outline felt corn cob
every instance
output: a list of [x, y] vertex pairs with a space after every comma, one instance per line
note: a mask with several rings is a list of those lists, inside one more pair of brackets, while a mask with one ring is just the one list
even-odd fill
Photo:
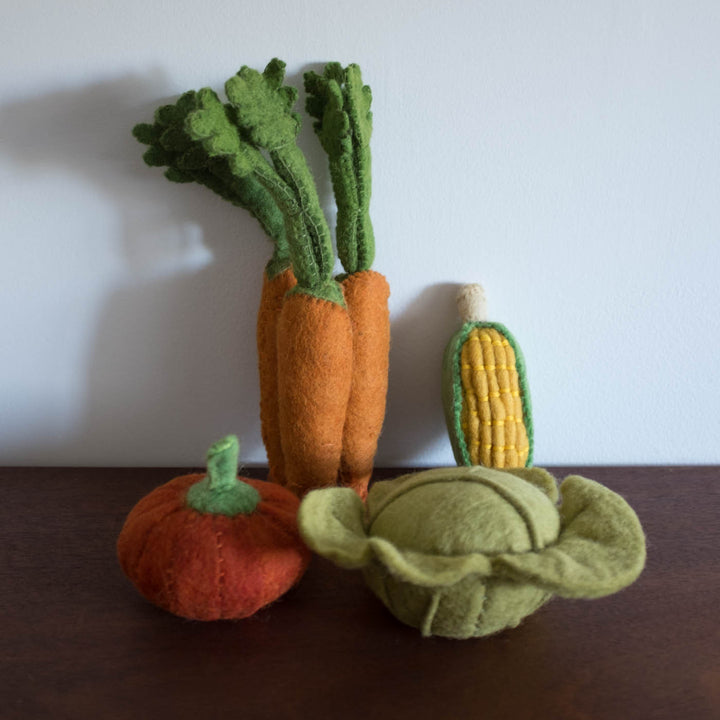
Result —
[[518, 468], [532, 465], [533, 443], [533, 431], [530, 399], [523, 355], [515, 339], [502, 324], [486, 321], [486, 306], [484, 292], [480, 285], [472, 284], [461, 287], [457, 299], [459, 312], [463, 325], [446, 346], [443, 364], [443, 401], [447, 425], [457, 465], [481, 465], [494, 468]]

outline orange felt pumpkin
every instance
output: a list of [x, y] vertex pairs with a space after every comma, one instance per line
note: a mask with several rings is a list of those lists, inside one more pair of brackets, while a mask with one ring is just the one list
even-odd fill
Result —
[[211, 446], [207, 460], [207, 474], [182, 475], [157, 488], [141, 500], [129, 514], [118, 539], [117, 550], [122, 569], [144, 597], [160, 607], [184, 618], [202, 620], [246, 618], [279, 597], [299, 580], [309, 563], [310, 552], [299, 536], [296, 520], [299, 501], [292, 492], [274, 483], [237, 477], [239, 446], [237, 437], [229, 436]]

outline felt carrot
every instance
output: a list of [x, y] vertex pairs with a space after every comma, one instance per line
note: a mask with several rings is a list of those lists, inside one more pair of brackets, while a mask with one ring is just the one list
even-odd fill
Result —
[[337, 483], [343, 446], [343, 430], [352, 378], [352, 327], [346, 310], [338, 303], [314, 295], [304, 287], [302, 292], [294, 293], [285, 301], [278, 325], [278, 368], [279, 424], [285, 461], [287, 487], [301, 495], [314, 488], [332, 486]]
[[[338, 208], [337, 250], [346, 273], [341, 284], [332, 277], [335, 260], [330, 233], [309, 168], [296, 143], [301, 120], [292, 110], [298, 91], [282, 85], [285, 64], [274, 58], [261, 73], [244, 66], [225, 86], [227, 105], [209, 88], [182, 97], [182, 107], [160, 112], [166, 128], [143, 127], [135, 136], [152, 146], [145, 159], [151, 164], [168, 164], [168, 178], [178, 181], [198, 181], [254, 213], [275, 241], [275, 252], [265, 272], [257, 336], [260, 364], [262, 436], [267, 448], [272, 478], [301, 494], [312, 488], [343, 483], [365, 495], [384, 415], [389, 342], [388, 287], [384, 277], [370, 269], [374, 255], [374, 240], [368, 212], [370, 193], [370, 89], [362, 84], [359, 68], [331, 65], [322, 80], [323, 90], [310, 96], [327, 106], [327, 126], [321, 139], [328, 150]], [[339, 72], [343, 78], [338, 84], [331, 75]]]
[[284, 216], [273, 197], [251, 173], [237, 173], [232, 155], [216, 152], [208, 152], [204, 144], [188, 130], [188, 117], [203, 106], [203, 100], [211, 91], [207, 90], [199, 92], [190, 91], [183, 94], [175, 103], [161, 106], [155, 110], [154, 123], [141, 123], [134, 126], [133, 135], [142, 143], [149, 146], [142, 157], [149, 166], [167, 167], [165, 178], [178, 183], [198, 182], [233, 204], [246, 210], [258, 220], [263, 229], [273, 241], [275, 246], [273, 257], [268, 264], [268, 275], [272, 277], [290, 266]]
[[305, 73], [305, 86], [308, 93], [306, 109], [315, 119], [314, 128], [329, 159], [330, 172], [338, 208], [336, 233], [338, 253], [346, 274], [340, 277], [353, 329], [353, 372], [350, 397], [344, 425], [340, 483], [354, 488], [362, 498], [366, 495], [385, 413], [387, 391], [390, 333], [388, 304], [389, 286], [384, 276], [371, 269], [375, 252], [374, 234], [369, 214], [371, 187], [371, 159], [369, 143], [372, 130], [371, 89], [362, 83], [360, 67], [353, 64], [344, 69], [339, 63], [328, 63], [322, 75], [311, 72]]
[[233, 172], [239, 175], [252, 174], [274, 199], [284, 215], [290, 259], [297, 284], [287, 292], [277, 318], [277, 413], [284, 483], [299, 495], [312, 488], [336, 484], [339, 473], [343, 432], [352, 375], [352, 330], [341, 287], [332, 277], [335, 260], [330, 233], [309, 168], [295, 141], [300, 125], [299, 116], [291, 110], [297, 96], [296, 89], [283, 86], [284, 63], [274, 59], [261, 73], [245, 66], [224, 85], [236, 130], [230, 133], [226, 120], [229, 110], [207, 92], [202, 96], [203, 106], [188, 119], [192, 135], [203, 138], [207, 152], [231, 155]]
[[[169, 180], [181, 183], [196, 182], [209, 188], [228, 201], [247, 210], [255, 217], [274, 244], [274, 252], [263, 273], [263, 288], [258, 312], [257, 341], [259, 364], [261, 433], [267, 451], [271, 480], [284, 483], [282, 452], [278, 428], [276, 328], [283, 296], [295, 283], [286, 235], [285, 216], [273, 193], [246, 162], [242, 162], [240, 142], [229, 109], [223, 106], [216, 94], [209, 89], [184, 93], [176, 103], [162, 106], [155, 111], [154, 123], [140, 123], [133, 128], [133, 134], [141, 142], [150, 146], [143, 156], [149, 166], [168, 166], [165, 175]], [[245, 153], [252, 153], [252, 148], [245, 148]]]
[[261, 433], [267, 455], [269, 468], [269, 480], [285, 485], [285, 465], [279, 428], [278, 374], [277, 327], [286, 293], [295, 286], [296, 281], [293, 270], [289, 268], [271, 278], [265, 272], [257, 323], [257, 343], [259, 363]]

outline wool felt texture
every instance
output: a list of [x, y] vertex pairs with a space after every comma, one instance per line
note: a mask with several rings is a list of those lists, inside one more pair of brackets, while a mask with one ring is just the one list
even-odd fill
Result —
[[[592, 480], [578, 476], [567, 477], [558, 491], [554, 477], [540, 468], [505, 471], [479, 466], [435, 469], [377, 483], [370, 489], [365, 505], [351, 489], [331, 488], [310, 492], [300, 506], [298, 520], [301, 534], [312, 550], [345, 568], [361, 568], [370, 588], [399, 620], [420, 630], [424, 636], [437, 635], [461, 639], [488, 635], [517, 625], [554, 595], [576, 598], [593, 598], [611, 594], [629, 585], [640, 575], [645, 563], [645, 538], [638, 518], [623, 498]], [[562, 500], [559, 510], [555, 503], [560, 495]]]
[[[332, 275], [335, 261], [330, 232], [309, 167], [296, 143], [301, 117], [292, 109], [297, 99], [297, 90], [283, 85], [286, 64], [273, 58], [262, 73], [245, 66], [225, 84], [226, 103], [210, 87], [186, 94], [174, 105], [164, 106], [157, 111], [155, 125], [137, 125], [134, 135], [150, 147], [145, 160], [154, 165], [167, 165], [170, 180], [203, 182], [234, 203], [241, 195], [254, 199], [242, 205], [262, 219], [275, 243], [275, 253], [266, 268], [257, 333], [260, 368], [262, 433], [268, 454], [271, 478], [302, 493], [314, 484], [327, 485], [333, 468], [333, 483], [346, 482], [365, 494], [384, 414], [389, 344], [386, 280], [374, 272], [365, 275], [374, 257], [374, 237], [369, 215], [370, 183], [371, 90], [363, 84], [359, 67], [329, 64], [313, 95], [323, 119], [320, 140], [328, 152], [338, 208], [338, 248], [347, 276], [362, 275], [346, 284], [356, 309], [342, 321], [338, 310], [326, 311], [334, 318], [328, 326], [318, 322], [316, 298], [346, 309], [343, 287]], [[337, 435], [346, 428], [343, 471], [337, 458]], [[319, 337], [307, 342], [299, 336], [314, 326]], [[281, 330], [281, 286], [288, 310]], [[350, 374], [356, 372], [352, 404], [348, 406]], [[306, 321], [296, 322], [303, 307], [309, 311]], [[286, 354], [287, 348], [303, 348], [296, 356]], [[342, 353], [326, 352], [329, 347], [345, 348]], [[328, 417], [332, 419], [332, 431], [323, 427]], [[329, 329], [336, 327], [341, 335], [332, 338]], [[292, 459], [289, 473], [285, 445]], [[296, 283], [285, 284], [291, 271]], [[358, 385], [366, 377], [368, 388]], [[374, 286], [376, 298], [367, 293]]]
[[338, 63], [327, 63], [322, 75], [310, 71], [304, 77], [307, 94], [306, 111], [315, 119], [314, 128], [329, 161], [330, 174], [337, 205], [336, 235], [338, 255], [346, 272], [340, 278], [353, 329], [353, 376], [345, 423], [339, 484], [352, 487], [362, 498], [366, 495], [385, 412], [390, 335], [388, 306], [389, 288], [384, 277], [370, 269], [375, 256], [375, 240], [369, 213], [371, 190], [371, 167], [370, 138], [372, 133], [371, 92], [369, 86], [363, 85], [360, 68], [354, 64], [344, 68]]
[[[186, 93], [178, 102], [178, 106], [162, 106], [156, 115], [157, 122], [172, 123], [168, 130], [144, 124], [135, 127], [136, 138], [152, 145], [144, 158], [150, 165], [169, 165], [168, 178], [180, 182], [197, 181], [212, 187], [224, 197], [231, 200], [242, 191], [246, 201], [238, 203], [263, 219], [270, 211], [272, 223], [263, 225], [275, 241], [275, 253], [267, 269], [269, 276], [285, 271], [291, 260], [295, 274], [302, 287], [320, 296], [343, 304], [341, 289], [331, 278], [334, 258], [330, 234], [309, 168], [295, 141], [300, 125], [300, 116], [291, 109], [298, 96], [294, 88], [282, 85], [285, 63], [273, 58], [262, 74], [246, 66], [226, 82], [225, 89], [229, 102], [225, 105], [211, 88], [204, 88], [197, 92]], [[175, 145], [176, 155], [167, 151], [168, 137]], [[220, 181], [206, 170], [219, 167]]]
[[345, 69], [338, 63], [328, 63], [321, 76], [311, 71], [304, 76], [307, 94], [306, 109], [309, 115], [315, 117], [314, 128], [328, 156], [331, 178], [338, 208], [336, 233], [338, 254], [346, 273], [350, 274], [369, 269], [373, 262], [375, 251], [374, 235], [369, 213], [371, 190], [371, 157], [369, 144], [372, 131], [372, 114], [370, 110], [372, 95], [370, 87], [363, 84], [359, 66], [352, 64]]
[[239, 455], [239, 442], [236, 436], [228, 436], [213, 444], [207, 454], [207, 472], [204, 478], [190, 487], [187, 492], [186, 503], [189, 507], [201, 513], [219, 514], [231, 517], [241, 514], [247, 515], [253, 512], [260, 500], [260, 494], [250, 485], [236, 478]]
[[485, 321], [485, 297], [481, 286], [474, 284], [464, 286], [458, 295], [458, 307], [464, 324], [447, 345], [444, 353], [442, 386], [444, 412], [456, 462], [460, 465], [482, 465], [499, 469], [531, 466], [533, 454], [533, 433], [532, 410], [524, 357], [518, 343], [504, 325]]
[[[263, 229], [274, 242], [276, 248], [267, 269], [270, 275], [287, 268], [290, 263], [284, 216], [274, 198], [252, 172], [237, 172], [237, 156], [242, 150], [237, 128], [233, 125], [217, 95], [207, 88], [199, 92], [190, 91], [182, 95], [175, 104], [163, 105], [156, 110], [154, 123], [140, 123], [133, 128], [133, 134], [140, 142], [149, 146], [143, 157], [148, 166], [167, 166], [165, 174], [169, 180], [180, 183], [196, 182], [208, 188], [229, 202], [250, 212], [260, 223]], [[201, 109], [209, 105], [215, 114], [215, 135], [219, 136], [214, 145], [204, 142], [205, 136], [193, 130], [193, 121], [202, 116]], [[218, 152], [218, 147], [233, 148], [233, 139], [237, 147], [235, 151]]]
[[281, 313], [285, 295], [297, 283], [292, 269], [288, 269], [272, 278], [264, 274], [256, 331], [257, 338], [260, 396], [260, 408], [261, 434], [267, 454], [269, 469], [268, 480], [285, 485], [285, 469], [279, 425], [278, 379], [277, 332], [279, 318]]
[[353, 342], [350, 318], [346, 310], [335, 303], [305, 294], [295, 293], [286, 297], [279, 319], [277, 339], [279, 424], [287, 487], [300, 495], [315, 487], [328, 487], [337, 483], [340, 466], [345, 420], [352, 379], [352, 358]]
[[[118, 558], [123, 571], [147, 600], [176, 615], [195, 620], [236, 619], [246, 617], [280, 597], [301, 578], [309, 562], [310, 553], [298, 535], [296, 516], [299, 502], [294, 494], [274, 483], [236, 477], [232, 448], [236, 438], [226, 438], [223, 444], [231, 450], [208, 459], [208, 475], [195, 474], [178, 477], [154, 490], [138, 502], [126, 519], [117, 542]], [[221, 497], [232, 493], [234, 483], [246, 497], [255, 498], [241, 510], [227, 515], [238, 506], [228, 507]], [[214, 494], [226, 508], [205, 513], [194, 508], [188, 503], [212, 505]], [[219, 473], [218, 483], [213, 489], [207, 481], [210, 473]], [[199, 486], [204, 501], [188, 499]]]
[[297, 98], [297, 89], [282, 85], [285, 64], [276, 59], [270, 62], [262, 74], [245, 66], [225, 84], [226, 94], [235, 112], [239, 129], [253, 145], [268, 152], [276, 172], [292, 193], [302, 222], [292, 223], [289, 240], [291, 260], [299, 287], [306, 292], [343, 304], [342, 295], [338, 285], [331, 280], [335, 260], [330, 231], [321, 207], [315, 184], [305, 158], [295, 142], [300, 126], [300, 116], [291, 109]]
[[352, 328], [352, 379], [343, 432], [342, 452], [339, 485], [352, 487], [361, 498], [365, 497], [373, 469], [374, 459], [384, 419], [388, 384], [390, 329], [388, 302], [390, 292], [388, 283], [384, 276], [372, 270], [355, 273], [347, 277], [342, 284]]

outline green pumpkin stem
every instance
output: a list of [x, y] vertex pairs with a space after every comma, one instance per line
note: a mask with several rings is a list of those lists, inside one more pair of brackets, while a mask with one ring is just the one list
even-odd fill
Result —
[[186, 502], [188, 506], [201, 513], [221, 514], [232, 517], [238, 514], [249, 514], [253, 512], [260, 501], [260, 495], [254, 487], [238, 479], [237, 472], [239, 453], [239, 442], [237, 436], [229, 435], [210, 446], [207, 456], [207, 474], [203, 479], [190, 487], [187, 493]]

